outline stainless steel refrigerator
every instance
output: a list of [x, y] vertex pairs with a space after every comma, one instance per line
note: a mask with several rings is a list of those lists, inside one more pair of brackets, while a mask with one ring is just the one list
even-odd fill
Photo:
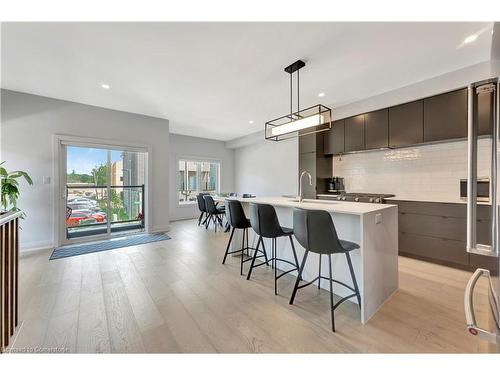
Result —
[[[467, 252], [472, 256], [480, 256], [484, 260], [484, 267], [476, 269], [469, 280], [465, 290], [464, 301], [466, 324], [468, 332], [472, 335], [487, 342], [488, 351], [500, 353], [500, 327], [499, 323], [500, 313], [500, 284], [499, 271], [500, 267], [499, 248], [499, 235], [498, 231], [499, 219], [498, 198], [499, 186], [498, 182], [499, 160], [499, 81], [497, 78], [469, 85], [468, 152], [467, 207]], [[489, 203], [491, 207], [491, 235], [487, 244], [477, 242], [477, 229], [478, 225], [477, 210], [478, 201], [477, 196], [478, 165], [479, 119], [480, 114], [479, 107], [482, 95], [488, 95], [491, 99], [490, 104], [493, 108], [492, 115], [492, 120], [491, 142], [482, 140], [483, 148], [485, 143], [491, 148], [490, 169], [490, 198]], [[480, 281], [483, 285], [486, 281], [489, 308], [488, 319], [477, 320], [474, 306], [475, 292]], [[477, 299], [479, 293], [475, 293]]]

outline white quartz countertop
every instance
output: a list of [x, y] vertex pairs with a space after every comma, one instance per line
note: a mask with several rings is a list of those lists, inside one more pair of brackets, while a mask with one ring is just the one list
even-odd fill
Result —
[[[366, 203], [350, 202], [326, 200], [312, 199], [304, 199], [302, 203], [299, 203], [296, 198], [282, 197], [261, 197], [251, 198], [231, 197], [230, 199], [236, 199], [241, 202], [250, 203], [250, 202], [268, 204], [275, 206], [286, 207], [298, 207], [306, 209], [312, 209], [323, 210], [334, 213], [339, 213], [357, 215], [361, 215], [398, 206], [391, 204], [380, 204]], [[221, 201], [226, 198], [218, 198], [217, 200]]]

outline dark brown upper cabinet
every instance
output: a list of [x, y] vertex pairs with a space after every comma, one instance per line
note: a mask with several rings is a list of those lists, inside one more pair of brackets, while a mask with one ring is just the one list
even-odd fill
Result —
[[365, 115], [363, 114], [359, 115], [345, 119], [345, 152], [365, 150]]
[[389, 108], [389, 147], [396, 147], [421, 143], [423, 142], [423, 99], [411, 102]]
[[388, 109], [382, 109], [365, 114], [365, 143], [366, 149], [375, 149], [379, 148], [388, 147], [389, 138], [388, 127]]
[[463, 138], [467, 136], [467, 88], [454, 91], [434, 96], [424, 99], [424, 142], [428, 142], [452, 139]]
[[317, 134], [313, 133], [312, 134], [302, 135], [304, 136], [299, 136], [299, 152], [300, 154], [317, 152], [316, 151], [316, 135]]
[[483, 92], [478, 95], [477, 105], [478, 131], [478, 135], [491, 135], [493, 127], [493, 93]]
[[327, 155], [332, 155], [339, 154], [344, 152], [344, 120], [337, 120], [332, 123], [332, 128], [325, 132], [324, 139], [324, 153]]

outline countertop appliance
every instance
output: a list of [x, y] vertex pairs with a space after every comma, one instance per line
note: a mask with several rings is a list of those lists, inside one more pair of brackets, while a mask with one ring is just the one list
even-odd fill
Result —
[[[464, 303], [466, 327], [470, 334], [488, 342], [488, 351], [500, 353], [500, 284], [499, 271], [500, 267], [499, 252], [499, 242], [498, 220], [499, 210], [497, 196], [498, 192], [499, 146], [499, 85], [498, 78], [469, 85], [468, 91], [468, 164], [467, 187], [468, 196], [467, 205], [467, 240], [466, 251], [472, 256], [480, 256], [484, 261], [484, 268], [478, 268], [473, 274], [469, 280], [464, 293]], [[490, 101], [493, 110], [490, 175], [490, 183], [488, 188], [491, 205], [491, 238], [487, 241], [492, 244], [484, 244], [478, 243], [477, 228], [478, 223], [477, 212], [477, 207], [480, 196], [480, 181], [477, 176], [478, 162], [478, 100], [481, 95]], [[483, 321], [479, 324], [476, 319], [474, 305], [474, 294], [476, 283], [483, 277], [487, 280], [488, 290], [488, 299], [490, 307], [487, 322]]]
[[369, 203], [385, 203], [386, 198], [394, 197], [396, 195], [390, 194], [386, 194], [364, 193], [343, 193], [338, 195], [333, 199], [344, 201], [356, 202]]
[[[489, 178], [478, 178], [476, 185], [476, 191], [477, 201], [484, 202], [489, 202], [490, 192], [490, 183]], [[467, 179], [460, 179], [460, 196], [461, 200], [467, 200]]]
[[335, 194], [344, 193], [345, 191], [344, 177], [333, 177], [331, 178], [327, 178], [326, 181], [326, 191], [330, 193]]

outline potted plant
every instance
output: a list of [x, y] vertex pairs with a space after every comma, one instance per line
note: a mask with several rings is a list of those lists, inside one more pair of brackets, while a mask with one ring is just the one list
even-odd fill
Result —
[[0, 165], [0, 174], [1, 196], [1, 203], [0, 214], [7, 212], [8, 210], [15, 211], [19, 210], [17, 207], [17, 202], [20, 194], [19, 189], [19, 179], [23, 178], [29, 185], [33, 185], [32, 179], [30, 177], [26, 172], [22, 171], [18, 171], [8, 172], [2, 165], [6, 162], [2, 162]]

